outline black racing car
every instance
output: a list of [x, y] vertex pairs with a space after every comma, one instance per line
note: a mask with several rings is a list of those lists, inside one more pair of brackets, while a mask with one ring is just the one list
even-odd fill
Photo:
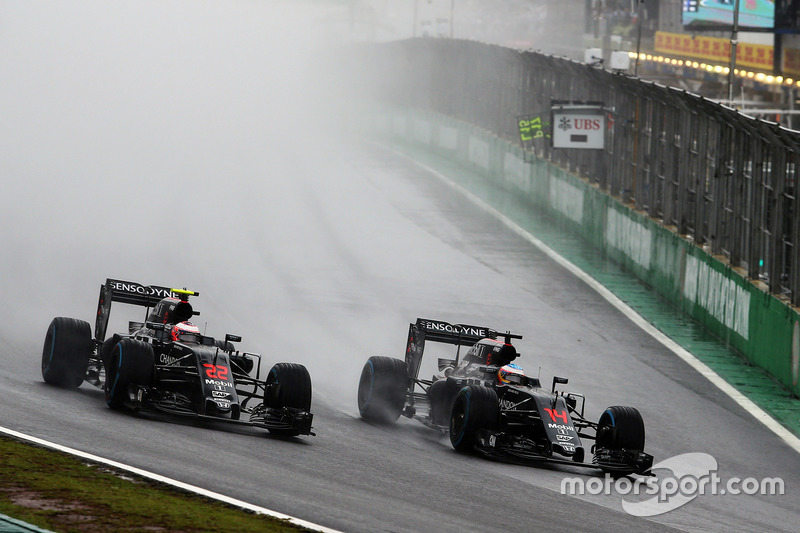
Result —
[[[394, 423], [401, 415], [420, 421], [429, 427], [449, 432], [451, 444], [458, 451], [477, 451], [489, 457], [523, 462], [545, 461], [593, 467], [618, 475], [648, 473], [654, 457], [643, 452], [645, 441], [645, 427], [639, 411], [632, 407], [614, 406], [605, 410], [596, 424], [584, 417], [584, 395], [575, 393], [556, 392], [556, 385], [569, 382], [566, 378], [554, 377], [551, 391], [542, 388], [538, 379], [524, 374], [519, 366], [512, 363], [519, 355], [510, 341], [523, 337], [509, 333], [499, 333], [488, 328], [418, 318], [409, 328], [405, 360], [378, 356], [370, 357], [361, 372], [358, 393], [358, 406], [361, 417], [372, 423]], [[457, 345], [455, 359], [438, 359], [439, 375], [430, 380], [418, 378], [426, 341]], [[592, 463], [586, 463], [582, 438], [594, 440]], [[460, 357], [461, 346], [470, 348]]]
[[[189, 320], [197, 314], [187, 299], [200, 295], [196, 292], [108, 279], [101, 287], [93, 339], [89, 323], [79, 319], [60, 317], [53, 319], [47, 331], [42, 354], [42, 375], [46, 383], [76, 389], [84, 381], [104, 389], [107, 405], [113, 409], [148, 410], [224, 421], [263, 428], [280, 435], [313, 435], [310, 409], [312, 390], [309, 373], [303, 365], [292, 363], [275, 363], [263, 381], [260, 376], [261, 356], [235, 350], [233, 343], [242, 341], [239, 336], [227, 334], [222, 341], [203, 334]], [[106, 336], [112, 301], [146, 307], [144, 322], [129, 322], [129, 333]]]

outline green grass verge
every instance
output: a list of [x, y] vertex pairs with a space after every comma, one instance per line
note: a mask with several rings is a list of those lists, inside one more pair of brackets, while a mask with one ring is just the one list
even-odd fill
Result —
[[0, 436], [0, 462], [3, 472], [0, 478], [0, 513], [45, 529], [60, 532], [150, 531], [161, 532], [288, 532], [309, 531], [282, 520], [249, 512], [124, 472], [117, 472], [103, 465], [91, 464], [65, 453], [46, 449]]

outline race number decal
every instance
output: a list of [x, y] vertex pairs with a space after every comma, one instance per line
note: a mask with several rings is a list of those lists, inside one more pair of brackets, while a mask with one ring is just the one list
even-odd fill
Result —
[[551, 419], [555, 422], [560, 419], [564, 425], [568, 423], [567, 416], [567, 411], [564, 410], [559, 412], [558, 410], [550, 408], [544, 408], [544, 410], [550, 415]]
[[202, 365], [206, 368], [206, 373], [209, 378], [224, 380], [227, 380], [228, 368], [224, 366], [218, 366], [211, 364], [207, 364]]

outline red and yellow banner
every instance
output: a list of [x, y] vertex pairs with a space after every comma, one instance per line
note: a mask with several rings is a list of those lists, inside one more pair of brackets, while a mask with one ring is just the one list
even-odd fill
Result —
[[800, 76], [800, 49], [786, 48], [783, 51], [783, 55], [782, 72], [785, 74], [790, 74], [796, 76]]
[[[655, 51], [659, 54], [688, 57], [712, 61], [718, 64], [730, 64], [731, 47], [730, 40], [723, 38], [696, 36], [657, 31], [655, 39]], [[739, 42], [737, 46], [736, 63], [737, 67], [748, 67], [760, 70], [769, 71], [773, 70], [774, 54], [774, 46]]]

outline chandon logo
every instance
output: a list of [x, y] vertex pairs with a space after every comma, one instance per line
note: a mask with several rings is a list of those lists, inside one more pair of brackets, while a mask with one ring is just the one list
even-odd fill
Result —
[[516, 403], [510, 400], [502, 399], [498, 402], [501, 409], [506, 410], [514, 410], [520, 405], [530, 400], [530, 398], [526, 398], [521, 401]]

